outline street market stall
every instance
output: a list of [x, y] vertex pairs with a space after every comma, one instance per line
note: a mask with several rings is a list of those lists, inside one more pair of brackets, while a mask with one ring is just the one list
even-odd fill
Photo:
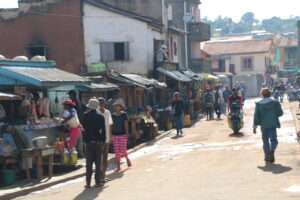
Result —
[[[38, 148], [47, 146], [52, 147], [60, 136], [58, 129], [64, 125], [62, 123], [54, 119], [58, 111], [51, 109], [53, 105], [57, 104], [58, 107], [62, 107], [62, 101], [59, 101], [57, 94], [54, 89], [61, 86], [76, 85], [90, 85], [90, 80], [81, 77], [55, 68], [56, 63], [53, 61], [27, 61], [5, 60], [0, 60], [0, 90], [4, 92], [13, 93], [10, 95], [0, 95], [0, 101], [8, 98], [9, 104], [3, 104], [4, 110], [9, 114], [2, 120], [7, 123], [8, 123], [25, 135], [28, 142], [27, 147], [28, 147], [27, 152], [34, 152], [38, 155], [42, 155], [42, 151], [46, 150], [48, 149], [40, 149], [41, 154], [37, 153]], [[46, 138], [42, 146], [40, 146], [33, 142], [37, 138]], [[17, 100], [14, 103], [11, 99]], [[30, 156], [28, 153], [25, 155]]]
[[[130, 134], [129, 141], [129, 146], [133, 146], [136, 145], [137, 140], [140, 139], [141, 135], [138, 129], [137, 121], [139, 117], [139, 114], [143, 112], [148, 105], [152, 108], [155, 108], [156, 103], [161, 101], [162, 97], [167, 86], [164, 82], [160, 82], [154, 79], [149, 79], [140, 75], [134, 74], [120, 74], [116, 72], [111, 71], [108, 77], [109, 81], [119, 86], [121, 90], [121, 97], [125, 100], [126, 108], [126, 112], [128, 113], [129, 121], [129, 130]], [[157, 118], [154, 119], [157, 120]]]

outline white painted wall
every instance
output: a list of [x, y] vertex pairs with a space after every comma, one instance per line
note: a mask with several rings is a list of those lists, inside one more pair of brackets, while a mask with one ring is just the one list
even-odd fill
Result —
[[153, 28], [146, 23], [121, 15], [96, 7], [87, 3], [84, 3], [84, 9], [85, 17], [83, 18], [86, 64], [89, 66], [94, 63], [100, 63], [100, 42], [129, 42], [129, 54], [130, 58], [129, 61], [108, 62], [109, 67], [121, 73], [131, 73], [146, 74], [151, 70], [153, 70], [154, 48], [154, 39], [161, 40], [163, 36], [159, 32], [152, 30]]
[[[252, 54], [234, 55], [230, 55], [231, 57], [232, 58], [228, 59], [225, 60], [226, 72], [229, 72], [229, 68], [230, 64], [234, 64], [235, 66], [235, 73], [238, 75], [260, 74], [264, 74], [266, 69], [265, 66], [265, 57], [268, 57], [272, 59], [274, 58], [274, 54], [270, 53], [263, 53], [259, 54]], [[254, 70], [250, 71], [243, 71], [242, 68], [242, 60], [241, 62], [242, 57], [253, 57], [253, 59], [254, 65], [253, 63]], [[213, 60], [212, 63], [212, 69], [218, 69], [218, 60]]]
[[[241, 75], [258, 74], [264, 74], [266, 69], [265, 64], [265, 57], [269, 57], [272, 59], [273, 59], [272, 54], [268, 53], [263, 53], [259, 54], [251, 54], [235, 55], [231, 55], [230, 64], [234, 64], [235, 66], [235, 71], [237, 75]], [[255, 68], [251, 71], [243, 71], [242, 68], [242, 60], [241, 62], [242, 57], [253, 57], [253, 68]]]

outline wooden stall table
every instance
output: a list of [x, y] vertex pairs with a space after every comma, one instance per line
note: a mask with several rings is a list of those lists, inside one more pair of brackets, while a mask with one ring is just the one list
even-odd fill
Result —
[[48, 159], [48, 175], [50, 179], [53, 175], [53, 163], [54, 147], [46, 147], [48, 146], [44, 147], [34, 148], [29, 149], [25, 149], [21, 151], [23, 160], [24, 160], [25, 164], [25, 170], [27, 179], [31, 179], [28, 166], [27, 158], [36, 158], [36, 159], [37, 179], [41, 180], [43, 176], [43, 157], [47, 157]]

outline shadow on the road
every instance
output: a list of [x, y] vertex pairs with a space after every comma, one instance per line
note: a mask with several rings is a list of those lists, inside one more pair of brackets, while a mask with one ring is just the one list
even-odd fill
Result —
[[108, 179], [113, 180], [118, 179], [123, 177], [125, 172], [129, 169], [127, 167], [127, 169], [117, 172], [114, 171], [114, 172], [108, 175], [107, 176]]
[[182, 138], [186, 135], [182, 134], [184, 135], [177, 135], [179, 136], [176, 135], [170, 138], [173, 139], [177, 139]]
[[237, 134], [235, 134], [233, 133], [228, 136], [232, 137], [243, 137], [244, 135], [244, 133], [240, 132]]
[[291, 167], [287, 167], [280, 164], [267, 164], [264, 166], [259, 166], [257, 167], [265, 172], [272, 172], [274, 174], [280, 174], [288, 172], [292, 170], [292, 168]]
[[73, 200], [92, 200], [97, 199], [97, 198], [102, 191], [107, 187], [105, 186], [101, 188], [95, 187], [93, 187], [88, 189], [84, 189], [80, 194], [76, 196]]

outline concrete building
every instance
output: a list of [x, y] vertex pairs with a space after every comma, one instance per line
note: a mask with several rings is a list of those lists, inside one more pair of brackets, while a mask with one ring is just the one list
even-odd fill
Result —
[[184, 66], [189, 68], [196, 72], [210, 72], [210, 61], [206, 59], [201, 59], [200, 44], [202, 42], [210, 40], [210, 25], [205, 23], [201, 22], [201, 19], [199, 5], [201, 4], [200, 0], [166, 0], [168, 7], [168, 15], [169, 25], [173, 25], [188, 32], [188, 34], [181, 38], [181, 45], [185, 51], [181, 54], [181, 58], [184, 62]]
[[30, 58], [36, 55], [46, 56], [47, 60], [55, 60], [57, 64], [57, 67], [66, 71], [78, 74], [85, 71], [85, 63], [84, 52], [81, 4], [81, 0], [46, 0], [42, 1], [38, 0], [23, 0], [19, 2], [19, 9], [4, 9], [0, 10], [0, 53], [9, 58], [21, 55], [25, 55]]
[[121, 73], [134, 73], [146, 75], [153, 70], [154, 62], [154, 41], [156, 40], [160, 41], [165, 39], [163, 32], [163, 24], [159, 21], [137, 15], [121, 9], [92, 1], [87, 1], [83, 3], [84, 20], [83, 18], [85, 53], [87, 67], [98, 63], [106, 63], [109, 68]]
[[203, 51], [210, 56], [210, 60], [212, 61], [212, 72], [229, 72], [238, 75], [260, 74], [264, 75], [270, 67], [275, 55], [275, 46], [271, 37], [266, 39], [259, 39], [237, 40], [225, 40], [205, 42], [204, 46]]

